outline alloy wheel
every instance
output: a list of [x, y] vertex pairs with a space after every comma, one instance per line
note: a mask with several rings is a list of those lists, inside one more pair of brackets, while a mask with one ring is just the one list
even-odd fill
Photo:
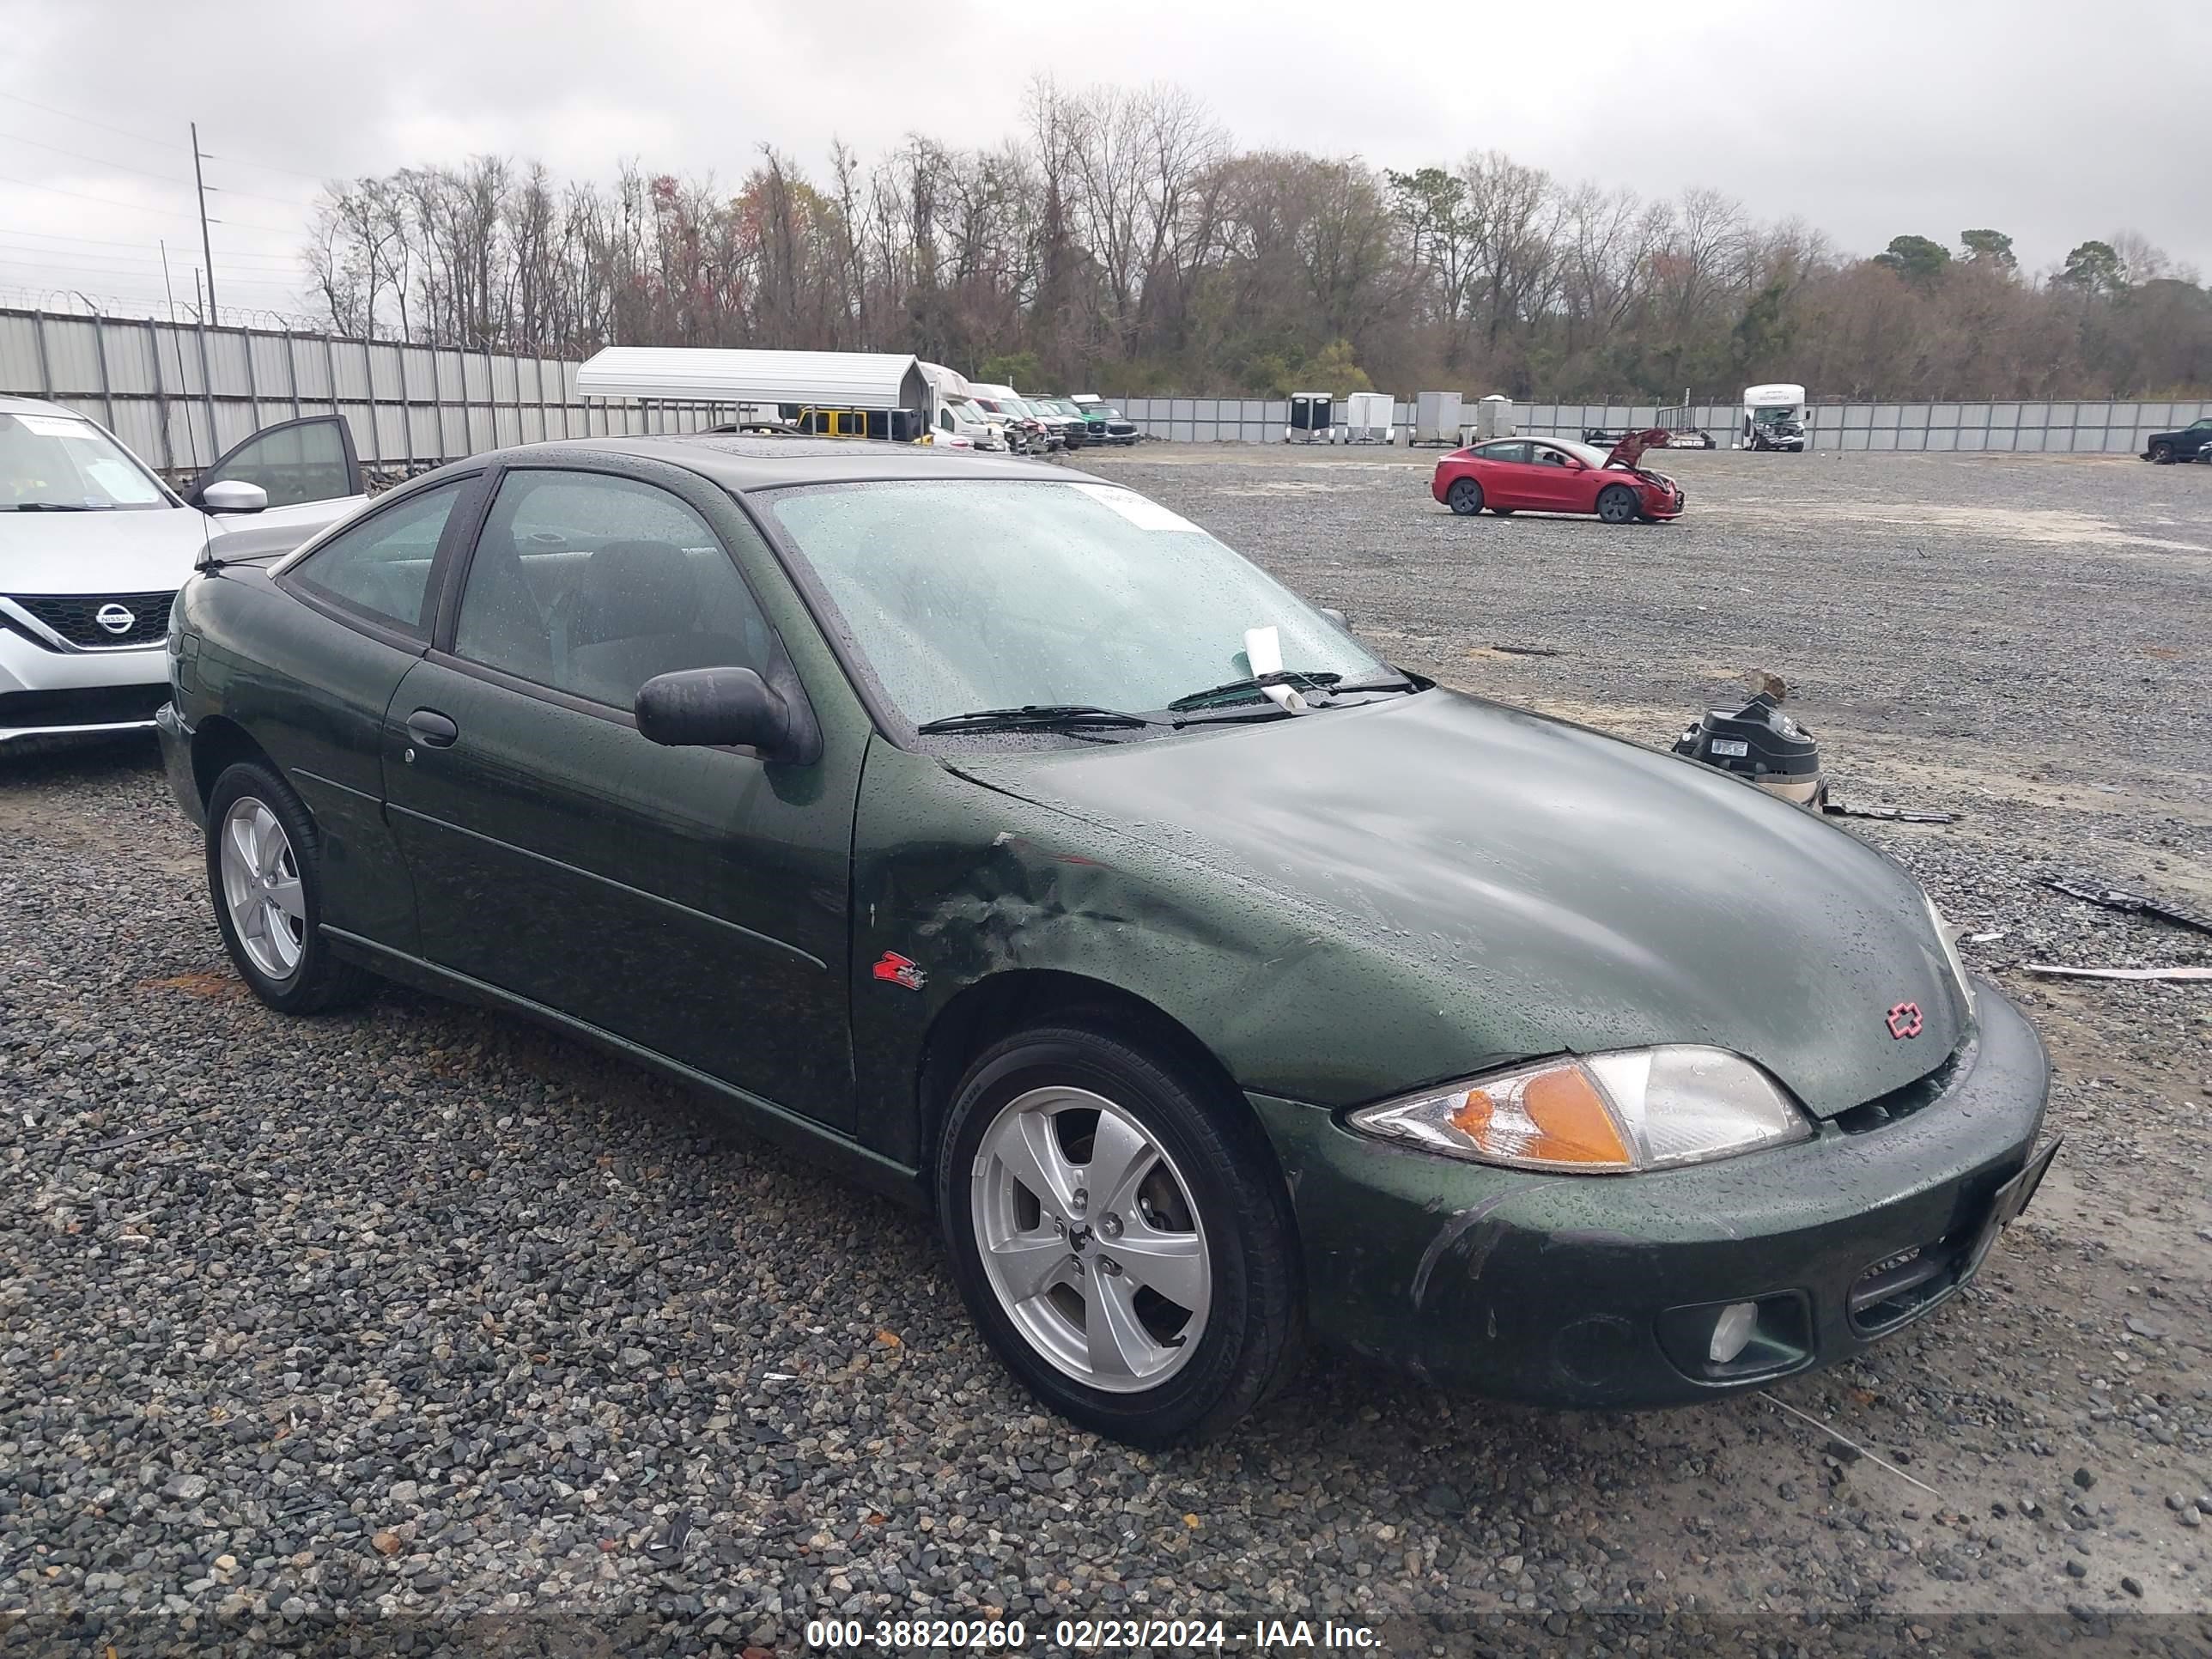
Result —
[[221, 868], [224, 902], [239, 943], [257, 967], [273, 980], [283, 981], [296, 971], [306, 945], [306, 909], [296, 856], [280, 822], [264, 801], [249, 795], [236, 799], [224, 817], [220, 836]]
[[1197, 1351], [1211, 1303], [1211, 1256], [1189, 1186], [1153, 1135], [1114, 1101], [1084, 1089], [1057, 1085], [1032, 1089], [1006, 1102], [985, 1132], [975, 1155], [970, 1188], [975, 1241], [987, 1280], [1007, 1316], [1036, 1352], [1074, 1380], [1105, 1392], [1131, 1393], [1154, 1389], [1178, 1372]]

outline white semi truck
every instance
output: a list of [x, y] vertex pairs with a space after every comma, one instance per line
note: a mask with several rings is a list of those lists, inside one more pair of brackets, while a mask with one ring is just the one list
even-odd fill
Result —
[[1806, 392], [1802, 384], [1774, 383], [1745, 387], [1742, 395], [1742, 416], [1737, 447], [1743, 449], [1803, 451], [1808, 447]]

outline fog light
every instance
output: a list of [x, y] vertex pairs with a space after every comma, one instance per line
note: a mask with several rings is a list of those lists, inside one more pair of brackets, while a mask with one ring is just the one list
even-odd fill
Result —
[[1754, 1334], [1758, 1318], [1758, 1305], [1752, 1302], [1737, 1302], [1724, 1308], [1715, 1323], [1708, 1348], [1708, 1360], [1715, 1365], [1724, 1365], [1735, 1360], [1742, 1352]]

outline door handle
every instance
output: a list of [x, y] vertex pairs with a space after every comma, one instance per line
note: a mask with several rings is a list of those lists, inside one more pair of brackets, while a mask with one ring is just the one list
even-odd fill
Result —
[[453, 745], [459, 737], [459, 727], [450, 718], [434, 710], [419, 708], [406, 719], [405, 728], [410, 738], [427, 746], [442, 748]]

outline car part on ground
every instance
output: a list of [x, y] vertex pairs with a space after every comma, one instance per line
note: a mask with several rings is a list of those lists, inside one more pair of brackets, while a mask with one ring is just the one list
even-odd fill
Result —
[[1819, 809], [1825, 794], [1817, 743], [1812, 734], [1781, 710], [1781, 694], [1761, 690], [1738, 711], [1709, 709], [1686, 728], [1673, 744], [1673, 752], [1740, 776], [1771, 794], [1798, 805]]
[[2082, 967], [2027, 963], [2025, 967], [2028, 972], [2047, 976], [2172, 982], [2212, 981], [2212, 966], [2199, 965], [2144, 968]]
[[[1963, 1286], [2035, 1171], [2047, 1068], [2032, 1030], [1992, 988], [1967, 981], [1933, 907], [1899, 867], [1846, 834], [1701, 767], [1407, 676], [1181, 515], [1131, 490], [1029, 463], [960, 457], [792, 440], [658, 437], [550, 444], [481, 456], [413, 482], [273, 568], [223, 566], [185, 586], [172, 633], [177, 698], [159, 722], [172, 791], [198, 822], [252, 826], [230, 872], [211, 842], [210, 894], [249, 986], [279, 1008], [325, 994], [325, 959], [532, 1016], [687, 1082], [770, 1138], [912, 1202], [935, 1197], [979, 1322], [1036, 1395], [1092, 1427], [1152, 1445], [1210, 1432], [1249, 1408], [1285, 1370], [1297, 1328], [1498, 1394], [1555, 1403], [1632, 1405], [1699, 1399], [1850, 1356]], [[1376, 1131], [1364, 1109], [1435, 1095], [1437, 1079], [1467, 1079], [1437, 1122], [1481, 1158]], [[1146, 1170], [1134, 1200], [1099, 1173], [1102, 1134]], [[255, 925], [283, 930], [265, 963], [248, 947]]]
[[1844, 801], [1824, 793], [1820, 802], [1820, 810], [1827, 816], [1855, 817], [1871, 820], [1930, 824], [1948, 824], [1957, 821], [1958, 814], [1949, 812], [1906, 808], [1886, 805], [1863, 805]]
[[2058, 892], [2120, 913], [2147, 915], [2197, 931], [2212, 934], [2212, 917], [2136, 892], [2079, 884], [2061, 878], [2045, 878], [2044, 884]]

